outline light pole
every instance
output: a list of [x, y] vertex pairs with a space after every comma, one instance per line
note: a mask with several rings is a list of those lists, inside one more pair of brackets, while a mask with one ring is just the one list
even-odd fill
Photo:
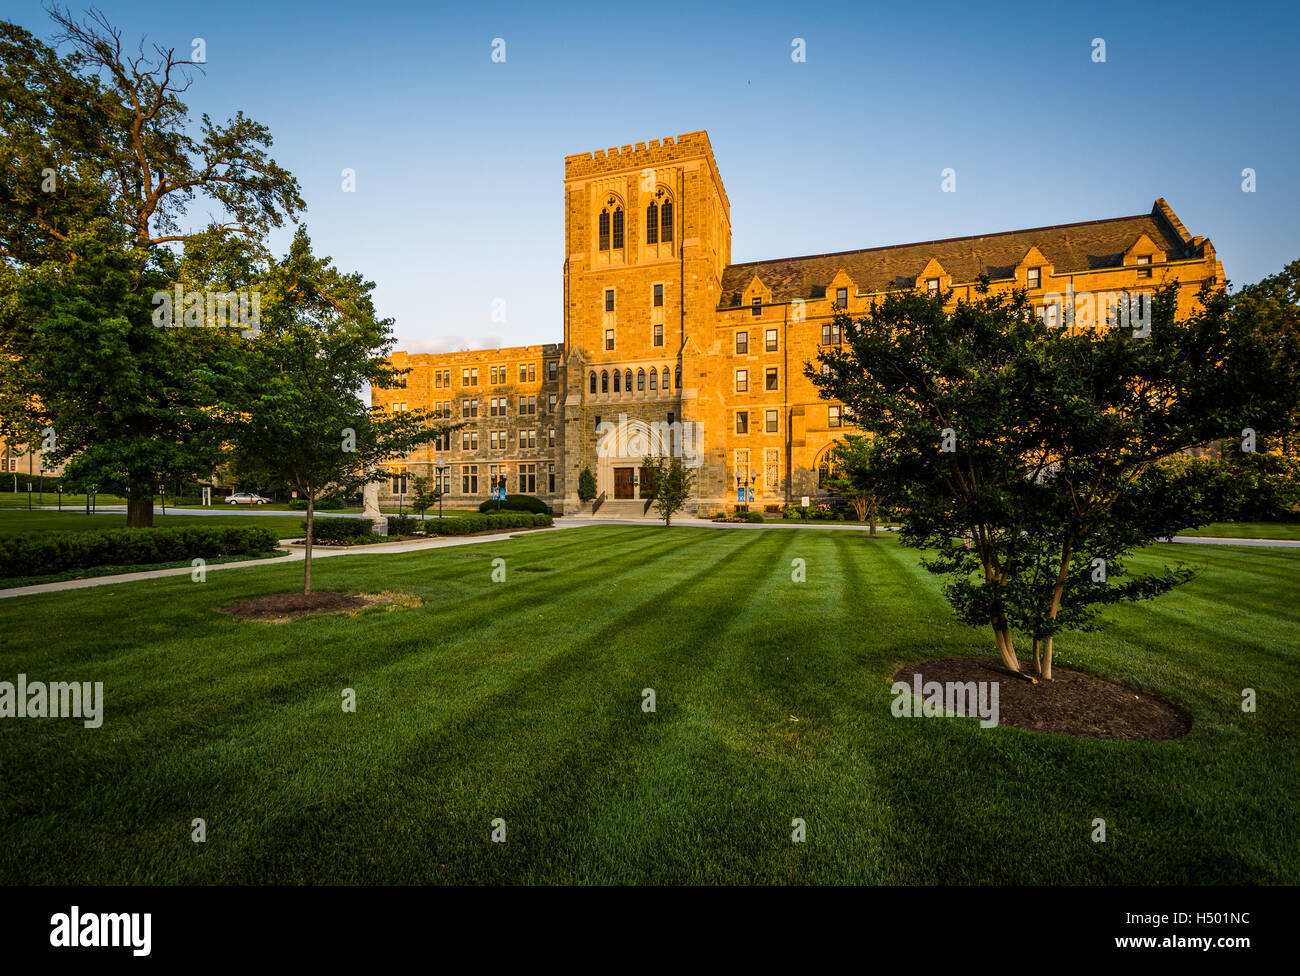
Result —
[[436, 461], [436, 469], [438, 473], [438, 481], [439, 519], [441, 525], [443, 507], [444, 481], [445, 464], [443, 457], [439, 456]]

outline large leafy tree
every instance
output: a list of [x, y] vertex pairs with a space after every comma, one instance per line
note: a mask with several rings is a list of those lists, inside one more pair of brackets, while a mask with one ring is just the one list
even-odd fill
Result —
[[681, 458], [656, 455], [644, 458], [642, 463], [648, 480], [647, 488], [653, 492], [655, 510], [666, 526], [670, 526], [672, 517], [684, 507], [689, 499], [695, 480], [694, 470], [687, 466]]
[[1179, 322], [1172, 288], [1155, 296], [1150, 337], [1137, 339], [1129, 329], [1053, 329], [1037, 320], [1023, 293], [988, 294], [946, 310], [948, 296], [888, 295], [857, 322], [842, 318], [846, 347], [819, 355], [826, 372], [809, 365], [807, 375], [828, 396], [844, 401], [879, 440], [879, 459], [904, 487], [904, 542], [930, 551], [926, 566], [947, 576], [946, 595], [963, 620], [990, 624], [1004, 665], [1020, 672], [1013, 632], [1029, 633], [1041, 654], [1040, 673], [1050, 678], [1054, 633], [1065, 627], [1088, 627], [1101, 605], [1153, 596], [1188, 578], [1179, 568], [1139, 577], [1124, 572], [1123, 557], [1134, 548], [1215, 517], [1203, 486], [1158, 467], [1161, 459], [1245, 429], [1266, 432], [1288, 425], [1298, 392], [1294, 304], [1266, 308], [1205, 288], [1197, 311]]
[[[58, 7], [51, 11], [65, 56], [16, 25], [0, 22], [0, 348], [8, 368], [0, 374], [0, 414], [15, 432], [53, 431], [55, 461], [73, 458], [73, 471], [83, 480], [114, 487], [128, 496], [128, 525], [150, 525], [153, 493], [161, 481], [180, 481], [211, 471], [229, 431], [230, 413], [220, 391], [234, 339], [154, 326], [152, 295], [175, 287], [220, 287], [193, 277], [220, 257], [222, 239], [237, 236], [255, 242], [304, 207], [296, 180], [266, 153], [272, 140], [266, 128], [241, 114], [222, 124], [203, 116], [195, 127], [182, 97], [198, 67], [163, 46], [128, 48], [118, 30], [94, 9], [81, 21]], [[252, 270], [227, 260], [220, 283], [250, 289]], [[206, 217], [191, 228], [190, 213], [201, 207]]]
[[342, 274], [327, 257], [314, 256], [306, 229], [299, 228], [288, 254], [270, 268], [265, 285], [262, 330], [250, 345], [240, 387], [248, 392], [243, 404], [246, 412], [235, 442], [235, 460], [242, 471], [259, 473], [268, 481], [288, 483], [308, 502], [304, 593], [311, 593], [313, 535], [316, 500], [329, 493], [352, 493], [365, 484], [385, 478], [385, 464], [404, 459], [414, 448], [459, 428], [460, 424], [433, 424], [430, 414], [421, 410], [391, 413], [372, 408], [366, 399], [367, 389], [396, 387], [404, 371], [393, 369], [387, 361], [394, 339], [391, 320], [377, 316], [372, 297], [374, 285], [357, 274]]

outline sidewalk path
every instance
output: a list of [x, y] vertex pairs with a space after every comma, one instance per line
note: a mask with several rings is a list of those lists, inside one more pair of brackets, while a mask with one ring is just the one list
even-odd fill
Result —
[[[643, 526], [657, 524], [657, 519], [598, 519], [589, 517], [566, 517], [552, 526], [521, 531], [512, 530], [486, 535], [444, 537], [377, 544], [351, 548], [317, 547], [312, 551], [314, 559], [348, 556], [403, 553], [509, 540], [515, 537], [599, 525], [624, 525]], [[187, 575], [193, 571], [191, 566], [88, 578], [0, 589], [0, 600], [10, 598]], [[865, 528], [856, 524], [775, 522], [755, 523], [720, 523], [693, 517], [675, 519], [673, 525], [746, 530], [805, 528], [822, 531], [830, 530], [866, 532]], [[288, 555], [207, 565], [206, 572], [270, 566], [305, 561], [304, 548], [287, 539], [279, 541], [282, 547], [292, 547]], [[1276, 548], [1300, 548], [1300, 540], [1280, 540], [1177, 536], [1165, 543], [1225, 545]], [[896, 530], [881, 527], [882, 535]]]

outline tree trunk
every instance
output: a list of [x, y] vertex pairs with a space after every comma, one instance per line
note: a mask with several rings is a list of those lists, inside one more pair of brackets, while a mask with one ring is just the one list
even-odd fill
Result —
[[304, 594], [311, 594], [311, 588], [312, 550], [314, 521], [314, 490], [307, 493], [308, 506], [307, 510], [305, 546]]
[[995, 621], [994, 626], [995, 636], [1003, 663], [1011, 671], [1020, 674], [1020, 667], [1014, 647], [1012, 636], [1004, 621]]
[[[1049, 619], [1054, 621], [1058, 614], [1063, 594], [1064, 585], [1068, 577], [1072, 554], [1072, 539], [1067, 537], [1062, 550], [1062, 558], [1049, 612]], [[1053, 636], [1048, 636], [1044, 641], [1043, 664], [1039, 672], [1045, 680], [1052, 680]]]
[[127, 527], [152, 527], [154, 512], [152, 495], [149, 491], [142, 494], [132, 494], [127, 501]]

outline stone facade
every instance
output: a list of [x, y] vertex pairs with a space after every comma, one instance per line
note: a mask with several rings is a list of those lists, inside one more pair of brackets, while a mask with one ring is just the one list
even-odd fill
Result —
[[[447, 504], [474, 505], [488, 496], [490, 476], [504, 471], [510, 491], [539, 495], [561, 512], [578, 508], [578, 475], [589, 466], [606, 498], [641, 498], [641, 457], [675, 452], [697, 465], [695, 509], [706, 514], [736, 505], [738, 486], [753, 493], [755, 507], [771, 509], [821, 495], [828, 449], [846, 432], [841, 405], [821, 399], [802, 371], [822, 346], [838, 341], [832, 324], [838, 305], [857, 315], [887, 291], [903, 288], [953, 290], [952, 300], [970, 299], [980, 275], [987, 275], [994, 290], [1025, 287], [1043, 316], [1060, 316], [1064, 305], [1052, 296], [1139, 293], [1176, 280], [1181, 310], [1190, 310], [1202, 280], [1223, 281], [1222, 268], [1208, 239], [1191, 236], [1163, 198], [1147, 214], [970, 237], [732, 265], [729, 201], [705, 131], [566, 157], [564, 189], [564, 338], [562, 344], [439, 354], [394, 353], [393, 364], [412, 368], [406, 389], [376, 391], [375, 402], [388, 408], [449, 406], [451, 419], [469, 423], [450, 443], [418, 451], [405, 465], [408, 474], [433, 474], [440, 455], [447, 466]], [[484, 408], [505, 397], [504, 418]], [[392, 502], [399, 480], [386, 484], [385, 499]]]

